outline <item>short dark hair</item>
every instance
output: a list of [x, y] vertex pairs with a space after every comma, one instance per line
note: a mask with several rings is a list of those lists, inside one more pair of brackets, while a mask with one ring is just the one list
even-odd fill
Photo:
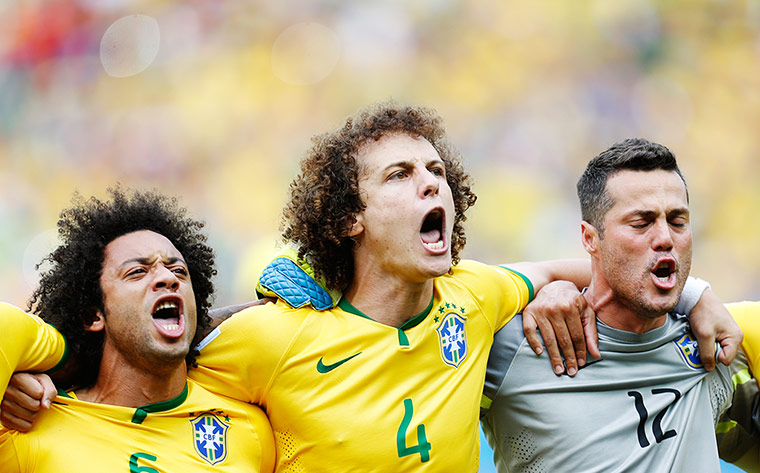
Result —
[[[98, 310], [104, 311], [103, 296], [100, 280], [105, 256], [105, 248], [110, 242], [123, 235], [140, 230], [149, 230], [164, 236], [180, 251], [188, 266], [197, 309], [197, 338], [212, 322], [208, 314], [214, 290], [212, 278], [216, 273], [213, 250], [205, 244], [207, 238], [201, 231], [205, 224], [186, 216], [186, 209], [179, 206], [176, 198], [169, 198], [156, 192], [130, 191], [117, 187], [108, 189], [111, 201], [102, 201], [94, 197], [87, 200], [77, 193], [73, 198], [72, 207], [61, 212], [58, 223], [58, 231], [61, 243], [38, 267], [47, 263], [51, 266], [42, 274], [40, 284], [33, 294], [28, 305], [29, 309], [54, 326], [66, 337], [69, 350], [77, 365], [71, 379], [72, 385], [89, 386], [96, 381], [103, 352], [104, 332], [89, 332], [84, 329], [94, 322]], [[190, 350], [186, 359], [190, 367], [193, 363], [198, 351]]]
[[662, 170], [675, 172], [681, 178], [686, 188], [686, 183], [672, 152], [664, 146], [641, 138], [631, 138], [615, 144], [592, 159], [588, 164], [577, 184], [577, 191], [580, 203], [583, 220], [596, 227], [602, 237], [604, 229], [603, 224], [604, 217], [614, 203], [606, 189], [606, 183], [611, 176], [623, 170], [643, 171]]
[[440, 116], [431, 109], [422, 107], [398, 106], [391, 102], [382, 102], [359, 111], [354, 117], [348, 118], [344, 126], [335, 131], [316, 136], [312, 140], [312, 146], [301, 163], [301, 172], [290, 185], [291, 198], [283, 210], [283, 239], [300, 245], [299, 256], [309, 258], [316, 272], [331, 289], [343, 289], [353, 278], [353, 249], [356, 241], [347, 235], [354, 216], [365, 208], [359, 193], [359, 170], [356, 159], [358, 150], [366, 143], [393, 133], [403, 133], [426, 139], [437, 151], [444, 163], [447, 181], [452, 193], [455, 208], [454, 225], [451, 244], [452, 264], [459, 262], [459, 253], [466, 241], [463, 224], [466, 210], [475, 203], [476, 197], [471, 188], [471, 179], [461, 166], [461, 156], [448, 141]]

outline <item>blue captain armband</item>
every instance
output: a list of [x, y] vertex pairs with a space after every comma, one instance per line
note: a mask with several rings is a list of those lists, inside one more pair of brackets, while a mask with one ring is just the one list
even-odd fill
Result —
[[307, 261], [297, 259], [297, 249], [291, 245], [276, 255], [264, 269], [261, 274], [256, 288], [257, 292], [265, 296], [279, 298], [295, 309], [310, 305], [317, 310], [324, 310], [332, 307], [339, 301], [341, 293], [334, 291], [329, 291], [315, 279], [313, 270]]

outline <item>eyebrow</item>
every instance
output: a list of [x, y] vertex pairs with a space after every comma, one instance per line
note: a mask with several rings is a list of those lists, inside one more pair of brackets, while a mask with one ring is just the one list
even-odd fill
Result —
[[[626, 214], [626, 217], [638, 217], [651, 218], [660, 213], [656, 211], [636, 209]], [[666, 217], [672, 217], [684, 215], [688, 215], [691, 213], [687, 207], [680, 207], [678, 208], [672, 209], [666, 212]]]
[[[386, 171], [395, 167], [405, 168], [406, 169], [414, 166], [414, 162], [410, 160], [402, 160], [400, 161], [394, 162], [387, 165], [382, 171]], [[446, 165], [442, 158], [431, 158], [424, 163], [426, 167], [432, 164], [437, 164]]]
[[[145, 265], [149, 265], [153, 261], [152, 258], [143, 257], [139, 258], [131, 258], [121, 263], [119, 267], [121, 268], [128, 265], [132, 263], [137, 263]], [[181, 262], [182, 264], [187, 265], [183, 259], [179, 257], [169, 257], [168, 259], [162, 260], [169, 264], [173, 264], [177, 262]]]

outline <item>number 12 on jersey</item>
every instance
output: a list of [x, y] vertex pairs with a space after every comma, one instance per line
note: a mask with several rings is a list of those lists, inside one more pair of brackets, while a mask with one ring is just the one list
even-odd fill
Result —
[[406, 446], [406, 435], [413, 417], [413, 404], [411, 399], [404, 399], [404, 416], [397, 432], [397, 450], [399, 458], [409, 455], [419, 454], [422, 463], [429, 461], [430, 455], [431, 444], [427, 441], [424, 424], [417, 425], [416, 431], [417, 433], [417, 445]]

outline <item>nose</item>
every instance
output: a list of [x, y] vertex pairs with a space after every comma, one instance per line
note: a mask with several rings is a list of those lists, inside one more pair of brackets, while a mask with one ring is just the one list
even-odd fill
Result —
[[158, 265], [154, 270], [155, 274], [153, 284], [153, 289], [155, 290], [163, 288], [176, 289], [179, 287], [179, 280], [176, 274], [167, 267], [162, 265]]
[[438, 194], [440, 186], [439, 178], [430, 171], [426, 169], [419, 174], [421, 175], [420, 192], [421, 196], [425, 197], [434, 196]]
[[656, 251], [668, 251], [672, 250], [674, 243], [672, 232], [670, 227], [665, 219], [661, 219], [656, 221], [652, 229], [653, 233], [652, 246]]

